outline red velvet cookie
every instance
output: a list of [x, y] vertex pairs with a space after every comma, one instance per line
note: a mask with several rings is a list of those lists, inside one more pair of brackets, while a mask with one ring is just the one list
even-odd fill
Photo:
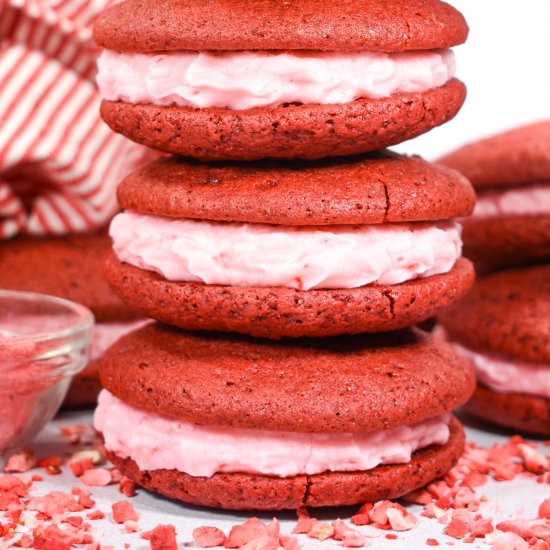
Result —
[[506, 271], [490, 275], [478, 280], [466, 298], [452, 306], [439, 317], [450, 339], [459, 344], [458, 351], [473, 361], [480, 386], [466, 409], [477, 416], [504, 426], [546, 436], [550, 433], [550, 266], [537, 266], [528, 268]]
[[[469, 30], [461, 14], [440, 0], [357, 0], [311, 0], [280, 3], [265, 0], [255, 3], [253, 11], [245, 0], [216, 0], [201, 6], [169, 0], [151, 3], [140, 0], [127, 0], [106, 10], [94, 26], [94, 40], [109, 52], [99, 63], [99, 83], [104, 99], [101, 109], [102, 118], [115, 130], [136, 141], [167, 152], [207, 160], [278, 158], [316, 159], [328, 156], [344, 156], [376, 150], [413, 138], [455, 117], [465, 98], [465, 85], [453, 78], [454, 64], [450, 61], [436, 67], [427, 52], [438, 54], [465, 41]], [[382, 89], [348, 85], [366, 72], [362, 69], [346, 78], [347, 62], [359, 53], [386, 54], [396, 69], [383, 72], [377, 64], [370, 82], [380, 82], [404, 74]], [[188, 55], [211, 54], [229, 56], [220, 69], [205, 64], [188, 66]], [[319, 59], [324, 60], [336, 55], [344, 61], [335, 68], [302, 63], [301, 59]], [[297, 55], [285, 69], [270, 64], [276, 54]], [[251, 54], [254, 65], [250, 69], [247, 59], [234, 65], [234, 56]], [[417, 76], [410, 66], [422, 59], [426, 70]], [[320, 74], [331, 74], [331, 82], [319, 81]], [[227, 81], [217, 84], [221, 73], [227, 73]], [[407, 65], [406, 55], [412, 55], [417, 61]], [[269, 64], [256, 65], [257, 58], [269, 60]], [[335, 76], [349, 83], [335, 85]], [[432, 71], [432, 79], [421, 82]], [[305, 92], [312, 83], [317, 87]]]
[[[93, 312], [96, 319], [96, 337], [102, 326], [129, 322], [137, 318], [138, 314], [120, 300], [108, 285], [103, 276], [103, 265], [110, 249], [110, 241], [106, 230], [95, 233], [70, 235], [66, 237], [21, 237], [0, 243], [0, 288], [36, 292], [61, 297], [83, 304]], [[65, 406], [78, 407], [95, 405], [97, 396], [101, 388], [98, 377], [96, 356], [84, 371], [75, 377], [65, 401]]]
[[460, 234], [450, 219], [468, 214], [473, 206], [473, 192], [467, 181], [451, 170], [436, 168], [420, 159], [385, 152], [342, 160], [332, 160], [313, 165], [303, 162], [274, 165], [269, 163], [206, 165], [170, 158], [156, 161], [127, 177], [118, 189], [119, 202], [128, 212], [115, 218], [111, 227], [115, 253], [108, 262], [106, 276], [123, 300], [146, 315], [185, 329], [232, 331], [270, 338], [331, 335], [395, 330], [426, 319], [465, 293], [474, 280], [471, 264], [460, 257]]
[[469, 178], [478, 193], [478, 203], [472, 217], [464, 221], [464, 233], [465, 255], [475, 261], [476, 265], [485, 270], [550, 260], [550, 121], [543, 121], [515, 129], [468, 145], [442, 158], [439, 162], [459, 171]]
[[[268, 341], [233, 335], [187, 333], [159, 324], [152, 324], [122, 338], [103, 356], [100, 367], [102, 384], [110, 394], [101, 398], [95, 425], [104, 432], [107, 450], [121, 471], [143, 486], [171, 497], [195, 504], [241, 509], [275, 509], [350, 504], [383, 498], [397, 497], [423, 485], [447, 471], [457, 459], [463, 447], [462, 429], [457, 421], [449, 418], [446, 413], [467, 400], [474, 390], [474, 377], [467, 361], [455, 354], [450, 346], [417, 329], [372, 336], [367, 334], [334, 338]], [[324, 471], [286, 476], [247, 471], [239, 469], [198, 476], [176, 468], [160, 467], [151, 469], [140, 467], [140, 450], [128, 448], [127, 452], [112, 446], [113, 427], [117, 430], [116, 410], [127, 411], [128, 426], [133, 426], [135, 413], [144, 418], [143, 427], [150, 421], [169, 428], [174, 448], [185, 449], [185, 440], [171, 430], [177, 425], [190, 425], [223, 430], [219, 433], [259, 433], [325, 434], [337, 439], [341, 433], [352, 433], [357, 437], [382, 430], [388, 435], [401, 426], [416, 426], [440, 416], [444, 422], [450, 422], [450, 437], [441, 443], [418, 448], [406, 464], [389, 463], [364, 470]], [[157, 457], [167, 455], [157, 449]]]

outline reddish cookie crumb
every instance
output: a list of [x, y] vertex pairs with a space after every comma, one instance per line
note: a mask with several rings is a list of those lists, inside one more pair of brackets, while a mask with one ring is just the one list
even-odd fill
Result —
[[151, 550], [178, 550], [175, 527], [171, 523], [166, 525], [157, 525], [150, 533], [149, 540]]
[[351, 517], [351, 522], [355, 525], [360, 526], [364, 525], [368, 525], [372, 523], [372, 521], [369, 515], [370, 514], [357, 514]]
[[311, 530], [318, 520], [314, 518], [306, 517], [299, 517], [296, 525], [291, 532], [294, 534], [306, 534], [311, 531]]
[[354, 530], [346, 530], [343, 534], [342, 540], [345, 547], [356, 548], [364, 547], [366, 544], [366, 539], [363, 535], [358, 532]]
[[236, 525], [232, 528], [223, 545], [227, 548], [239, 548], [254, 539], [264, 536], [269, 536], [267, 526], [262, 521], [255, 517], [247, 519], [244, 523]]
[[311, 529], [307, 534], [308, 537], [323, 541], [329, 538], [333, 538], [334, 530], [333, 526], [325, 522], [316, 522]]
[[112, 481], [112, 476], [111, 472], [107, 469], [103, 468], [96, 468], [84, 471], [79, 480], [86, 485], [91, 486], [105, 486], [109, 485]]
[[242, 550], [278, 550], [280, 546], [278, 539], [270, 536], [264, 536], [253, 539], [240, 548]]
[[73, 473], [76, 477], [80, 477], [88, 470], [94, 469], [94, 464], [90, 458], [85, 458], [87, 459], [83, 459], [76, 461], [72, 461], [68, 463]]
[[215, 527], [207, 526], [202, 526], [204, 527], [199, 527], [193, 530], [192, 536], [196, 543], [202, 548], [209, 548], [219, 546], [223, 546], [225, 542], [226, 538], [224, 533], [219, 528]]
[[300, 546], [296, 537], [288, 536], [280, 536], [279, 541], [282, 547], [286, 550], [300, 550]]
[[46, 473], [49, 475], [57, 475], [61, 473], [62, 457], [54, 455], [52, 456], [45, 457], [37, 461], [37, 466], [45, 469]]
[[550, 466], [550, 460], [538, 451], [530, 446], [525, 444], [519, 444], [518, 447], [519, 455], [523, 462], [526, 469], [530, 472], [536, 474], [541, 474], [549, 470]]
[[538, 511], [538, 517], [541, 518], [550, 519], [550, 498], [548, 498], [543, 501], [540, 505]]
[[119, 524], [123, 523], [127, 521], [138, 521], [138, 515], [134, 507], [130, 502], [126, 501], [120, 501], [113, 504], [112, 505], [113, 518], [115, 522]]
[[8, 473], [21, 473], [26, 472], [32, 469], [37, 464], [37, 460], [34, 452], [30, 449], [26, 449], [14, 454], [8, 458], [4, 467], [4, 471]]
[[446, 534], [454, 538], [461, 538], [465, 537], [468, 531], [467, 524], [462, 520], [458, 518], [454, 518], [444, 530]]
[[343, 540], [343, 536], [344, 532], [353, 530], [345, 524], [346, 523], [339, 518], [332, 522], [333, 532], [333, 540]]
[[398, 538], [398, 536], [394, 534], [389, 533], [385, 535], [385, 538], [391, 540], [397, 540]]
[[428, 538], [426, 541], [426, 545], [431, 546], [439, 546], [439, 542], [435, 539], [431, 538]]

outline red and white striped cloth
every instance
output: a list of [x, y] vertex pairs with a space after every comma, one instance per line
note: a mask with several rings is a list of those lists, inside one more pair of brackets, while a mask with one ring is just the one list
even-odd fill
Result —
[[97, 49], [91, 39], [91, 25], [95, 17], [113, 0], [0, 0], [0, 238], [8, 238], [19, 233], [36, 234], [62, 234], [90, 230], [104, 225], [117, 209], [115, 192], [118, 182], [144, 156], [144, 149], [112, 132], [99, 118], [100, 99], [95, 83]]

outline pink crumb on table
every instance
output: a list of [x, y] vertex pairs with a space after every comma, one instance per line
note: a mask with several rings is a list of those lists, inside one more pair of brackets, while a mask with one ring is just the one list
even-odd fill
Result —
[[226, 538], [224, 533], [218, 527], [205, 526], [194, 529], [192, 534], [193, 538], [198, 545], [202, 548], [209, 548], [219, 546], [223, 546], [225, 542]]
[[358, 548], [366, 546], [366, 540], [365, 536], [354, 530], [346, 530], [343, 534], [342, 539], [344, 546], [352, 548]]
[[110, 484], [113, 480], [111, 471], [105, 468], [95, 468], [84, 471], [80, 477], [80, 481], [86, 485], [91, 486], [106, 486]]
[[138, 521], [138, 515], [134, 507], [130, 502], [126, 501], [119, 501], [112, 504], [113, 519], [116, 523], [120, 524], [130, 520], [133, 521]]
[[159, 525], [151, 531], [149, 540], [151, 550], [178, 550], [178, 547], [176, 537], [176, 530], [174, 525], [169, 524], [165, 525]]
[[266, 525], [262, 521], [255, 517], [251, 517], [242, 524], [235, 525], [231, 530], [225, 541], [224, 546], [227, 548], [239, 548], [254, 539], [264, 536], [270, 536]]
[[36, 457], [34, 453], [31, 449], [26, 449], [12, 455], [8, 458], [4, 467], [4, 471], [8, 473], [23, 473], [28, 471], [35, 467], [37, 461]]

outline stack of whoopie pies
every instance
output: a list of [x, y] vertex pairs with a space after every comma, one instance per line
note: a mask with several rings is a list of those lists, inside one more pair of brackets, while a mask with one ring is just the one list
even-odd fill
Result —
[[439, 0], [308, 0], [272, 1], [214, 0], [208, 3], [127, 0], [107, 10], [95, 25], [95, 39], [104, 48], [98, 78], [104, 97], [101, 114], [112, 128], [141, 143], [178, 155], [157, 160], [125, 178], [117, 193], [123, 211], [110, 225], [114, 251], [107, 265], [107, 279], [127, 304], [158, 321], [121, 338], [103, 357], [99, 371], [104, 388], [94, 420], [113, 462], [139, 485], [190, 503], [236, 509], [275, 509], [348, 504], [401, 496], [444, 474], [455, 462], [463, 450], [463, 429], [450, 411], [470, 398], [476, 384], [470, 364], [448, 344], [410, 325], [424, 321], [465, 294], [475, 278], [471, 263], [461, 257], [461, 235], [455, 219], [472, 213], [475, 195], [468, 181], [452, 170], [382, 150], [451, 119], [464, 101], [464, 86], [455, 79], [451, 46], [464, 42], [468, 29], [460, 13]]
[[465, 299], [446, 311], [440, 318], [441, 323], [461, 354], [472, 359], [480, 385], [466, 408], [476, 416], [503, 426], [550, 437], [550, 265], [550, 121], [543, 121], [512, 130], [468, 145], [441, 159], [441, 163], [459, 170], [470, 179], [478, 193], [478, 201], [473, 216], [464, 222], [465, 254], [475, 262], [478, 270], [485, 273]]

